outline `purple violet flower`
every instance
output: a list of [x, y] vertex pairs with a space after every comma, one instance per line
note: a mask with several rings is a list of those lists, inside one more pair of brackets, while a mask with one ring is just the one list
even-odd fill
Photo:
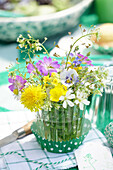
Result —
[[76, 70], [70, 68], [68, 70], [64, 69], [60, 74], [60, 77], [62, 84], [68, 87], [73, 86], [71, 85], [76, 84], [76, 81], [78, 81], [78, 77], [77, 79], [78, 75], [76, 71]]
[[81, 54], [78, 54], [77, 52], [77, 56], [81, 59], [83, 60], [81, 61], [91, 66], [95, 66], [90, 62], [92, 62], [88, 57]]
[[70, 57], [74, 57], [74, 54], [72, 53], [69, 54]]
[[82, 63], [81, 58], [78, 57], [77, 56], [75, 61], [73, 61], [75, 67], [76, 67]]
[[15, 80], [13, 76], [13, 78], [9, 78], [8, 80], [10, 84], [11, 83], [13, 84], [9, 86], [9, 89], [13, 92], [15, 89], [20, 90], [24, 88], [26, 81], [27, 80], [25, 80], [20, 76], [16, 75], [16, 76]]
[[52, 61], [52, 58], [51, 57], [47, 58], [46, 55], [43, 59], [43, 61], [39, 60], [36, 64], [36, 66], [41, 73], [42, 75], [47, 76], [49, 72], [50, 76], [52, 72], [57, 72], [57, 69], [60, 68], [60, 64], [58, 64], [58, 61]]

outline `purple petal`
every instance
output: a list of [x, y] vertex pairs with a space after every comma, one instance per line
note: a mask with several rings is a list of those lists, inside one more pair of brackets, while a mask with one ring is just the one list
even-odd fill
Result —
[[14, 83], [14, 79], [10, 78], [8, 78], [9, 83]]
[[35, 70], [34, 66], [31, 64], [30, 63], [27, 67], [28, 71], [28, 73], [30, 73]]
[[77, 56], [84, 58], [84, 55], [80, 54], [77, 53]]
[[16, 80], [20, 81], [18, 82], [23, 82], [23, 78], [21, 76], [17, 75], [16, 76]]
[[89, 58], [87, 57], [86, 55], [84, 58], [85, 60]]
[[23, 85], [27, 82], [25, 78], [24, 80], [22, 77], [22, 81], [19, 82]]
[[74, 57], [74, 54], [72, 53], [69, 54], [70, 57]]
[[14, 88], [14, 87], [15, 86], [11, 85], [10, 84], [9, 88], [13, 93]]
[[55, 68], [60, 68], [60, 64], [58, 64], [58, 61], [53, 61], [51, 64], [52, 67]]
[[27, 81], [20, 76], [16, 75], [16, 80], [21, 83], [22, 86], [26, 83], [26, 82]]
[[47, 76], [48, 74], [48, 70], [43, 67], [40, 66], [39, 71], [40, 71], [42, 75]]
[[22, 90], [25, 86], [24, 84], [22, 87], [21, 86], [19, 90]]
[[51, 57], [47, 58], [46, 55], [43, 59], [45, 64], [48, 65], [50, 65], [52, 61], [52, 58]]
[[27, 82], [26, 79], [23, 79], [23, 84], [25, 84]]
[[40, 67], [40, 66], [44, 66], [44, 65], [43, 61], [39, 60], [36, 64], [37, 69], [41, 68]]
[[51, 73], [54, 72], [58, 72], [56, 71], [58, 70], [53, 69], [49, 70], [49, 72], [51, 77]]
[[42, 64], [44, 63], [42, 62], [44, 61], [40, 60], [35, 64], [38, 66]]

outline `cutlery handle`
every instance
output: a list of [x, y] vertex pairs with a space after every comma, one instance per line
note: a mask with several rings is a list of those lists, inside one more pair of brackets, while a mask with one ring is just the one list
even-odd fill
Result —
[[32, 133], [31, 128], [32, 123], [36, 120], [35, 119], [31, 121], [27, 123], [27, 124], [13, 132], [16, 136], [17, 134], [17, 139], [19, 139], [23, 137]]
[[32, 133], [31, 128], [31, 126], [33, 122], [34, 121], [36, 120], [33, 120], [29, 122], [21, 128], [25, 129], [24, 130], [27, 136], [28, 135]]

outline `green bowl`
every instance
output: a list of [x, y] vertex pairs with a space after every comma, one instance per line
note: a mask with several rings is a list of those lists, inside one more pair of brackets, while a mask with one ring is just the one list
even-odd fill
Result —
[[45, 36], [49, 38], [49, 37], [57, 35], [65, 32], [67, 34], [70, 30], [75, 28], [75, 26], [79, 23], [80, 17], [86, 9], [90, 6], [93, 1], [94, 0], [81, 0], [81, 1], [72, 7], [69, 8], [58, 12], [46, 15], [40, 16], [22, 17], [12, 18], [14, 17], [0, 17], [0, 40], [7, 42], [11, 42], [16, 41], [16, 40], [20, 33], [21, 34], [26, 34], [27, 31], [30, 31], [34, 38], [36, 38], [43, 39]]
[[106, 47], [100, 46], [97, 44], [93, 44], [93, 48], [99, 52], [105, 54], [113, 54], [113, 48], [112, 47], [104, 46]]

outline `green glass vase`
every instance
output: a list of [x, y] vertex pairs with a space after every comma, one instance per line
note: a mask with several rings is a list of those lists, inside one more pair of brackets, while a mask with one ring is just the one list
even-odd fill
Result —
[[80, 110], [78, 106], [76, 105], [73, 107], [69, 107], [69, 106], [65, 109], [64, 110], [63, 106], [59, 105], [59, 108], [52, 107], [51, 111], [49, 110], [47, 111], [43, 110], [37, 113], [37, 121], [32, 123], [31, 129], [42, 149], [45, 149], [50, 152], [57, 153], [65, 153], [70, 152], [79, 147], [79, 146], [82, 142], [89, 131], [91, 127], [90, 121], [89, 120], [85, 118], [85, 108], [84, 106], [84, 110]]
[[70, 107], [69, 105], [66, 109], [61, 106], [59, 106], [59, 109], [57, 109], [54, 107], [50, 110], [52, 111], [47, 110], [49, 111], [42, 110], [42, 111], [37, 113], [37, 125], [40, 127], [37, 129], [41, 129], [38, 132], [41, 137], [46, 139], [50, 141], [50, 140], [55, 141], [64, 141], [72, 139], [78, 137], [78, 138], [82, 135], [83, 131], [83, 127], [85, 116], [84, 117], [85, 108], [84, 110], [80, 110], [78, 106]]

